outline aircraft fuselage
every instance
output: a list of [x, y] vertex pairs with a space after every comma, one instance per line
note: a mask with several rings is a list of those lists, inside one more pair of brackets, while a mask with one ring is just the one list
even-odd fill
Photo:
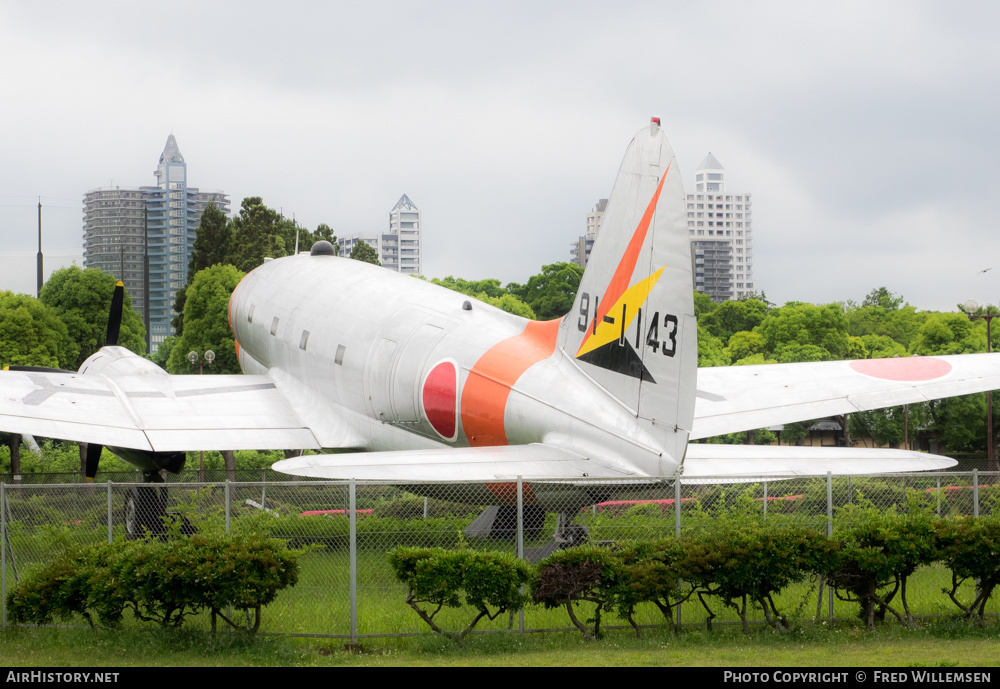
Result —
[[430, 283], [360, 262], [338, 257], [301, 255], [267, 262], [250, 273], [235, 290], [230, 305], [230, 319], [244, 373], [294, 379], [296, 385], [310, 389], [341, 414], [357, 436], [357, 449], [381, 451], [542, 443], [570, 448], [578, 453], [627, 458], [621, 468], [642, 475], [672, 475], [677, 465], [636, 421], [635, 412], [600, 388], [557, 345], [560, 321], [532, 322]]

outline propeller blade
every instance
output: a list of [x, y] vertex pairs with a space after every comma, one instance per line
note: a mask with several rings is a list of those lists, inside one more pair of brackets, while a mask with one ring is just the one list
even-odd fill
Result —
[[87, 448], [85, 474], [87, 482], [92, 482], [97, 473], [99, 461], [104, 447], [100, 444], [94, 443], [88, 443]]
[[105, 346], [117, 346], [122, 318], [124, 295], [124, 286], [122, 281], [118, 281], [114, 290], [109, 314]]

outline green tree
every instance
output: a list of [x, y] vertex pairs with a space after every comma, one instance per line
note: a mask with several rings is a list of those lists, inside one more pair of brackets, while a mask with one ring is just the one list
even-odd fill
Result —
[[171, 320], [171, 325], [176, 336], [181, 336], [183, 332], [183, 313], [186, 300], [186, 293], [187, 285], [178, 290], [175, 295], [175, 301], [173, 306], [174, 316]]
[[[187, 281], [191, 282], [197, 272], [214, 265], [232, 263], [232, 245], [234, 228], [225, 215], [214, 203], [210, 202], [203, 213], [190, 259], [188, 268]], [[182, 309], [176, 309], [179, 313], [183, 313]]]
[[232, 246], [228, 262], [244, 273], [250, 271], [263, 263], [265, 257], [275, 257], [286, 256], [294, 246], [286, 243], [287, 228], [279, 213], [264, 205], [261, 197], [249, 197], [242, 200], [240, 213], [231, 220], [232, 232], [231, 238]]
[[475, 298], [509, 313], [533, 320], [535, 315], [531, 308], [516, 296], [506, 291], [497, 279], [487, 279], [479, 281], [471, 281], [451, 276], [442, 279], [434, 278], [429, 282]]
[[184, 315], [184, 333], [174, 344], [167, 365], [167, 371], [176, 374], [190, 373], [192, 368], [186, 357], [190, 351], [196, 351], [201, 355], [207, 350], [214, 350], [216, 358], [211, 367], [205, 367], [204, 374], [228, 374], [241, 372], [236, 356], [234, 339], [228, 323], [228, 309], [230, 296], [245, 274], [230, 265], [217, 265], [203, 270], [194, 276], [194, 280], [188, 287]]
[[819, 346], [811, 344], [801, 344], [797, 342], [791, 342], [781, 347], [778, 354], [778, 363], [785, 363], [811, 362], [828, 361], [834, 359], [829, 351]]
[[312, 242], [324, 240], [335, 244], [337, 239], [332, 230], [327, 224], [324, 223], [317, 226], [316, 230], [312, 234]]
[[351, 259], [357, 260], [379, 266], [381, 266], [376, 250], [366, 242], [359, 241], [355, 243], [350, 256]]
[[904, 300], [902, 296], [891, 292], [884, 286], [871, 290], [862, 303], [862, 307], [876, 307], [887, 311], [891, 311], [900, 307]]
[[905, 348], [909, 346], [927, 315], [917, 313], [915, 307], [903, 303], [903, 296], [889, 292], [884, 286], [871, 291], [859, 305], [849, 300], [844, 306], [844, 312], [847, 319], [849, 335], [858, 337], [871, 336], [886, 336], [899, 343]]
[[504, 294], [498, 297], [491, 297], [485, 293], [481, 293], [473, 296], [477, 299], [506, 312], [531, 320], [535, 320], [535, 314], [528, 305], [513, 295], [509, 294]]
[[[911, 346], [911, 351], [922, 356], [927, 355], [943, 355], [986, 352], [986, 327], [983, 321], [971, 321], [966, 315], [959, 313], [935, 313], [929, 315], [919, 330]], [[995, 342], [1000, 341], [1000, 334], [994, 337]]]
[[[801, 349], [807, 346], [825, 350], [828, 358], [838, 359], [844, 357], [848, 350], [847, 322], [840, 306], [836, 304], [820, 306], [798, 302], [790, 302], [783, 307], [770, 311], [755, 331], [764, 337], [767, 350], [780, 361], [809, 361], [822, 360], [815, 349]], [[796, 344], [795, 350], [783, 358], [782, 350]]]
[[766, 304], [756, 299], [748, 299], [737, 301], [726, 301], [720, 304], [710, 313], [700, 320], [712, 334], [727, 343], [734, 334], [743, 331], [751, 331], [763, 321], [768, 312], [768, 308]]
[[900, 343], [895, 341], [890, 337], [883, 335], [862, 335], [860, 339], [867, 352], [867, 358], [890, 358], [900, 356], [907, 356], [906, 348]]
[[737, 362], [751, 356], [758, 354], [764, 355], [765, 349], [765, 341], [762, 335], [755, 332], [750, 332], [743, 331], [734, 333], [729, 339], [727, 349], [727, 353], [729, 357], [733, 362]]
[[698, 367], [705, 367], [726, 366], [730, 365], [731, 361], [720, 339], [712, 335], [706, 330], [699, 325], [698, 330]]
[[75, 368], [81, 348], [69, 335], [68, 327], [59, 319], [57, 311], [39, 300], [27, 295], [5, 291], [0, 293], [0, 365], [28, 365], [69, 369]]
[[929, 407], [922, 404], [914, 404], [906, 407], [902, 406], [851, 413], [849, 419], [851, 437], [869, 436], [877, 447], [900, 447], [903, 443], [905, 433], [908, 429], [911, 441], [916, 434], [917, 429], [927, 427], [931, 422]]
[[711, 313], [716, 308], [716, 304], [712, 300], [710, 296], [695, 290], [693, 295], [695, 316], [700, 320], [703, 316]]
[[[69, 367], [76, 369], [91, 355], [105, 345], [107, 326], [112, 297], [117, 281], [113, 276], [94, 268], [82, 269], [76, 266], [70, 266], [53, 272], [41, 291], [41, 301], [54, 310], [60, 320], [65, 324], [69, 338], [79, 346], [79, 354]], [[145, 353], [145, 329], [140, 317], [132, 308], [130, 295], [126, 289], [118, 345], [141, 355]]]
[[148, 357], [151, 361], [162, 368], [166, 369], [170, 355], [179, 337], [176, 335], [167, 336], [160, 344], [155, 352]]
[[526, 303], [540, 320], [549, 320], [561, 317], [571, 310], [583, 273], [583, 268], [574, 263], [561, 262], [544, 266], [541, 273], [531, 276], [526, 284], [509, 283], [506, 290]]
[[484, 294], [490, 297], [497, 298], [510, 293], [502, 287], [499, 280], [495, 279], [488, 279], [477, 281], [471, 281], [451, 276], [441, 279], [435, 278], [429, 281], [432, 283], [469, 296], [477, 296], [480, 294]]

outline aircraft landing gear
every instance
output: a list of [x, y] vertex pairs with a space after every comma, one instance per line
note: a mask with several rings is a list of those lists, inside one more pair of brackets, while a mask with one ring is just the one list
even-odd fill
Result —
[[167, 493], [165, 486], [159, 485], [164, 482], [158, 472], [144, 472], [145, 482], [150, 485], [133, 486], [129, 489], [124, 508], [124, 520], [126, 536], [130, 541], [150, 536], [160, 538], [164, 536], [166, 531], [164, 521], [166, 515]]
[[184, 519], [180, 533], [188, 536], [196, 531], [182, 516], [167, 512], [168, 494], [162, 474], [157, 471], [143, 471], [144, 484], [131, 487], [125, 501], [124, 512], [124, 523], [127, 540], [134, 540], [147, 537], [165, 539], [167, 532], [166, 519]]
[[555, 531], [549, 543], [536, 547], [528, 547], [524, 548], [525, 559], [534, 565], [558, 550], [579, 546], [590, 542], [589, 532], [585, 526], [571, 523], [577, 513], [558, 512], [557, 517], [557, 522]]

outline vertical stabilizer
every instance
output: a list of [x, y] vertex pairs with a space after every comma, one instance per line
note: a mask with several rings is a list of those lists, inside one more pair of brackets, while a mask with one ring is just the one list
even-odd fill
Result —
[[571, 312], [562, 320], [559, 345], [582, 369], [645, 423], [676, 460], [682, 459], [693, 418], [697, 351], [697, 333], [693, 307], [690, 251], [685, 212], [685, 198], [673, 151], [656, 118], [638, 133], [627, 150], [605, 210], [605, 214]]

